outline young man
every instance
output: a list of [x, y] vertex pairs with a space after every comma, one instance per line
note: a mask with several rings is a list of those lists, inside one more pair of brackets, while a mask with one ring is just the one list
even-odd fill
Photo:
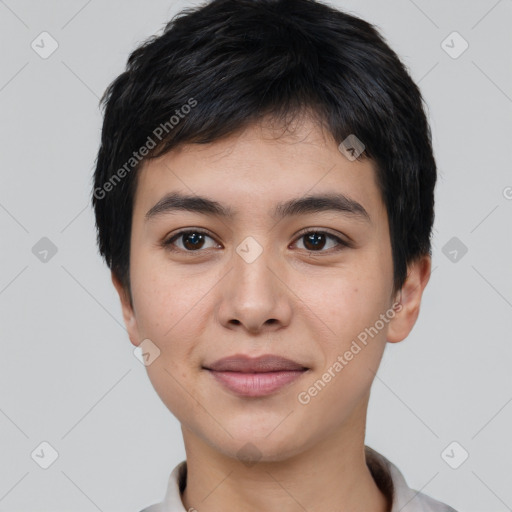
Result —
[[364, 444], [366, 415], [370, 389], [386, 345], [406, 339], [418, 317], [422, 293], [429, 279], [436, 168], [421, 94], [400, 61], [371, 24], [312, 0], [215, 0], [207, 5], [183, 12], [130, 56], [127, 68], [111, 85], [103, 98], [106, 108], [93, 194], [100, 250], [110, 267], [131, 342], [141, 347], [150, 380], [160, 398], [181, 423], [187, 458], [172, 470], [164, 502], [148, 507], [145, 512], [297, 511], [370, 512], [453, 511], [450, 507], [409, 488], [397, 467]]

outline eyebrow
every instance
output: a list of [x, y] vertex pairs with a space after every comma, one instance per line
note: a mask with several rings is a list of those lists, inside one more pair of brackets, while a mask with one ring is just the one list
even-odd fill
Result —
[[[271, 215], [276, 220], [292, 216], [331, 211], [338, 212], [351, 217], [371, 223], [371, 219], [367, 211], [360, 203], [341, 193], [327, 193], [318, 195], [311, 195], [289, 200], [276, 205]], [[145, 215], [146, 222], [164, 214], [173, 213], [177, 211], [184, 211], [209, 215], [230, 219], [236, 217], [236, 212], [230, 207], [206, 197], [195, 195], [188, 195], [177, 192], [172, 192], [160, 199]]]

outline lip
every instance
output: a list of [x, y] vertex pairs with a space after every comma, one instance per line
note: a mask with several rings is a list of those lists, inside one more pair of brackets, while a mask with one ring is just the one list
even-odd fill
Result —
[[265, 396], [273, 393], [301, 377], [309, 368], [289, 359], [275, 355], [265, 355], [253, 358], [240, 354], [220, 359], [209, 365], [204, 367], [223, 387], [240, 396], [251, 397]]
[[218, 360], [204, 367], [212, 371], [225, 372], [257, 373], [266, 372], [293, 371], [309, 369], [301, 364], [281, 356], [269, 354], [256, 357], [252, 357], [242, 354], [236, 354]]

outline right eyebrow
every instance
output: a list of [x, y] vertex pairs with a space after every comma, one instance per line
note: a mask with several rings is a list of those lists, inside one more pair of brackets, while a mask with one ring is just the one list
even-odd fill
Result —
[[166, 195], [155, 204], [145, 215], [146, 221], [158, 216], [167, 213], [171, 213], [175, 211], [186, 211], [229, 218], [236, 216], [231, 208], [225, 206], [209, 198], [198, 196], [182, 194], [178, 192], [174, 192]]

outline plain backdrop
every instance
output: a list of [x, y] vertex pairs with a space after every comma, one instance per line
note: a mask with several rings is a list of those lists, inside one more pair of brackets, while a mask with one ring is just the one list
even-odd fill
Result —
[[[118, 301], [107, 268], [98, 255], [90, 200], [92, 172], [98, 148], [102, 117], [97, 101], [109, 83], [123, 70], [129, 53], [146, 38], [161, 31], [172, 15], [196, 2], [96, 0], [0, 0], [0, 330], [2, 353], [0, 360], [0, 512], [137, 511], [163, 498], [170, 470], [185, 457], [179, 424], [158, 398], [126, 335]], [[466, 512], [500, 512], [512, 509], [512, 383], [510, 367], [512, 352], [512, 170], [510, 153], [512, 130], [512, 2], [508, 0], [387, 0], [340, 0], [331, 3], [376, 25], [401, 58], [420, 87], [428, 106], [439, 173], [436, 195], [436, 213], [432, 277], [424, 295], [420, 317], [407, 341], [388, 346], [374, 385], [369, 409], [366, 444], [381, 452], [399, 467], [410, 486]], [[54, 449], [58, 458], [45, 470], [36, 454], [51, 458]], [[55, 52], [43, 59], [41, 52], [57, 44]]]

